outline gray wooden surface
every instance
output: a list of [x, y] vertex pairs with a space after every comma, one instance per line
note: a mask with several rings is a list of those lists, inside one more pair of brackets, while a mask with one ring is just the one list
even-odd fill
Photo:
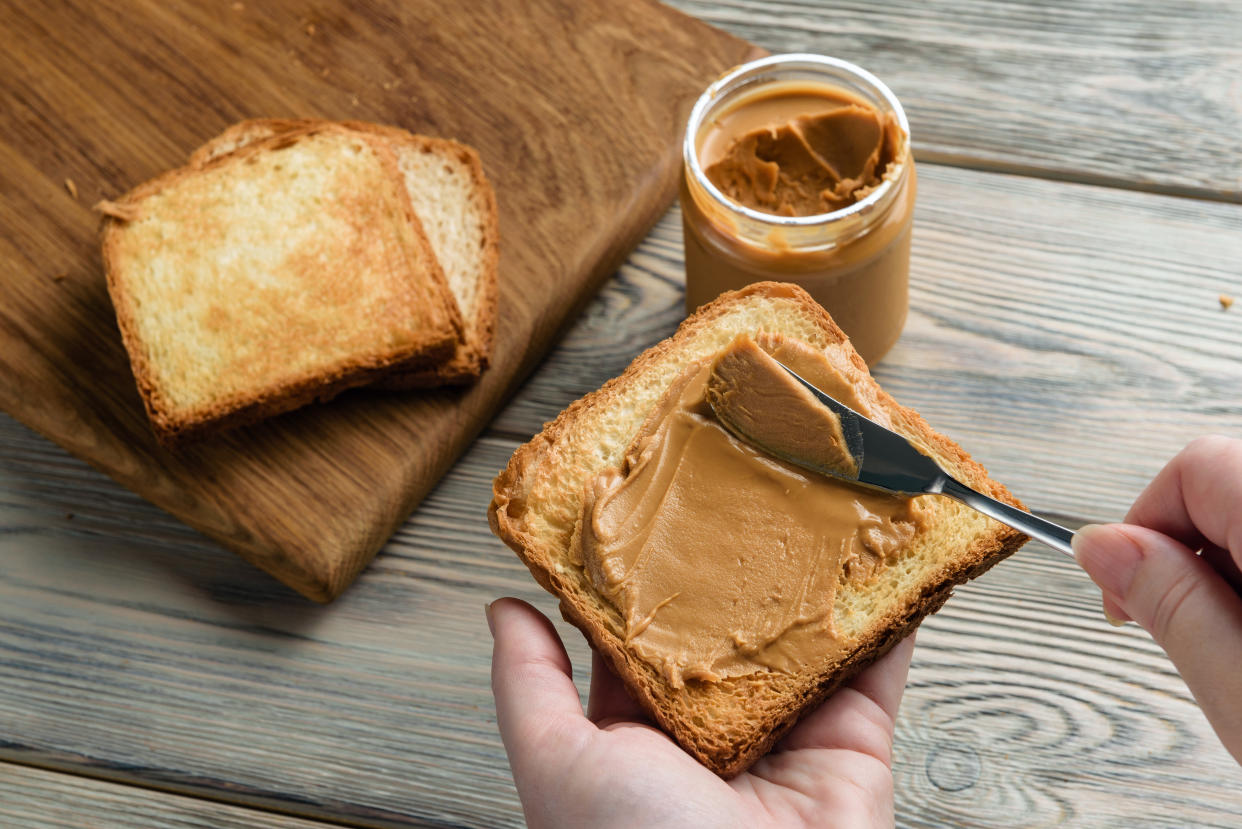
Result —
[[1232, 201], [1242, 201], [1242, 158], [1237, 149], [1242, 125], [1242, 5], [1230, 0], [913, 0], [824, 2], [815, 0], [674, 0], [671, 4], [774, 51], [814, 51], [837, 56], [866, 66], [890, 85], [909, 114], [916, 152], [921, 160]]
[[27, 767], [11, 765], [0, 768], [0, 825], [14, 827], [52, 824], [94, 827], [126, 827], [130, 829], [327, 829], [332, 825], [203, 799], [176, 795]]
[[[681, 315], [680, 219], [673, 210], [657, 227], [508, 406], [343, 598], [329, 608], [311, 605], [24, 428], [0, 416], [0, 825], [417, 825], [520, 826], [521, 815], [498, 736], [487, 681], [490, 647], [482, 605], [500, 595], [519, 595], [557, 619], [553, 603], [485, 526], [490, 480], [516, 446], [571, 401], [622, 369], [639, 350], [672, 332]], [[958, 440], [1035, 509], [1073, 524], [1118, 518], [1145, 481], [1186, 439], [1211, 430], [1242, 435], [1242, 316], [1217, 304], [1220, 292], [1242, 296], [1242, 206], [1235, 205], [1242, 103], [1227, 67], [1239, 64], [1236, 7], [989, 3], [819, 6], [741, 1], [679, 4], [772, 49], [806, 48], [856, 59], [890, 81], [912, 112], [921, 161], [911, 318], [901, 342], [876, 372], [887, 389]], [[1139, 629], [1108, 627], [1098, 612], [1098, 593], [1068, 561], [1035, 544], [965, 589], [922, 627], [896, 742], [897, 820], [903, 826], [1232, 826], [1242, 820], [1242, 773], [1217, 742], [1165, 657]], [[1214, 103], [1218, 118], [1176, 95], [1179, 129], [1202, 132], [1196, 145], [1171, 137], [1167, 121], [1138, 117], [1179, 88]], [[558, 622], [582, 681], [589, 661], [580, 635]], [[1194, 182], [1204, 199], [1160, 195], [1174, 179]], [[1208, 195], [1206, 182], [1231, 175], [1235, 191]], [[1103, 135], [1115, 138], [1115, 154], [1091, 149]]]

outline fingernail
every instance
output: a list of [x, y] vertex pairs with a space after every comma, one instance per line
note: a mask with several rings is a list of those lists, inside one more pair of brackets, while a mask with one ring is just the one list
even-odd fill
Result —
[[495, 634], [493, 617], [492, 612], [492, 603], [490, 602], [485, 603], [485, 615], [489, 631], [493, 638]]
[[1117, 598], [1120, 605], [1128, 594], [1131, 582], [1143, 556], [1141, 549], [1131, 538], [1115, 526], [1101, 525], [1086, 525], [1076, 532], [1071, 543], [1077, 561], [1103, 592]]
[[1114, 627], [1122, 627], [1126, 624], [1127, 620], [1117, 618], [1111, 615], [1106, 607], [1102, 607], [1103, 614], [1107, 622]]

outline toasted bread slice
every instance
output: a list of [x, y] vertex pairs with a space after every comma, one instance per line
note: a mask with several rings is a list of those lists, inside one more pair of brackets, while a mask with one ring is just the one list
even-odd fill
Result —
[[[465, 323], [463, 340], [449, 360], [432, 368], [413, 367], [393, 372], [377, 384], [390, 388], [413, 388], [470, 383], [486, 368], [490, 356], [497, 300], [498, 226], [496, 200], [476, 151], [455, 141], [412, 134], [399, 128], [356, 122], [343, 122], [341, 126], [374, 135], [388, 142], [398, 160], [409, 197], [436, 254]], [[243, 120], [197, 150], [190, 158], [190, 164], [202, 164], [256, 142], [321, 123], [311, 119], [263, 119]]]
[[431, 246], [419, 227], [388, 144], [361, 133], [330, 125], [317, 125], [264, 140], [208, 163], [170, 171], [114, 202], [104, 202], [103, 254], [109, 290], [139, 388], [157, 437], [167, 443], [266, 417], [377, 379], [399, 365], [434, 365], [450, 356], [461, 336], [461, 320]]
[[687, 681], [678, 689], [624, 641], [624, 622], [569, 553], [589, 483], [605, 470], [622, 467], [624, 455], [647, 416], [688, 364], [715, 356], [741, 334], [778, 334], [820, 350], [881, 421], [927, 448], [947, 470], [976, 489], [1019, 507], [1019, 502], [951, 440], [933, 431], [918, 414], [899, 405], [879, 387], [841, 330], [805, 292], [792, 285], [762, 283], [720, 297], [686, 320], [674, 336], [642, 353], [623, 374], [570, 406], [538, 436], [518, 449], [495, 481], [489, 516], [493, 531], [517, 552], [541, 585], [558, 597], [564, 618], [580, 628], [655, 722], [705, 765], [725, 778], [741, 772], [764, 754], [803, 715], [912, 631], [925, 616], [941, 607], [954, 586], [978, 575], [1020, 547], [1025, 537], [947, 498], [923, 495], [924, 528], [865, 586], [843, 579], [836, 596], [833, 624], [840, 641], [825, 645], [824, 660], [794, 672], [770, 670], [714, 681]]

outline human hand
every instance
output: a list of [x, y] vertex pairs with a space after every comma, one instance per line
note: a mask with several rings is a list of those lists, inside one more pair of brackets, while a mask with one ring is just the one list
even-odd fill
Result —
[[749, 771], [727, 782], [706, 769], [651, 723], [598, 654], [594, 654], [588, 706], [584, 715], [565, 650], [552, 624], [530, 605], [515, 599], [500, 599], [487, 608], [494, 639], [492, 682], [499, 726], [528, 823], [532, 827], [825, 825], [855, 827], [894, 825], [891, 762], [894, 722], [906, 680], [914, 639], [910, 636], [805, 718]]
[[1170, 657], [1226, 748], [1242, 763], [1242, 561], [1242, 441], [1221, 437], [1197, 438], [1171, 460], [1138, 497], [1122, 524], [1085, 527], [1074, 536], [1073, 545], [1079, 563], [1102, 590], [1104, 613], [1118, 623], [1134, 620], [1147, 630]]

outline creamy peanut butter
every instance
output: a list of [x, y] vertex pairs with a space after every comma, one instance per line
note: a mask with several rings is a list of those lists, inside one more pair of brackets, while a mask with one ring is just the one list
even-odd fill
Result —
[[739, 68], [701, 98], [688, 125], [681, 196], [686, 267], [686, 308], [688, 312], [724, 293], [765, 279], [799, 284], [828, 310], [869, 365], [881, 359], [899, 338], [907, 313], [911, 234], [918, 183], [904, 116], [899, 103], [881, 83], [858, 68], [827, 58], [810, 60], [805, 56], [776, 56]]
[[[859, 467], [849, 448], [837, 413], [818, 402], [814, 396], [783, 369], [781, 363], [748, 336], [743, 335], [719, 356], [713, 364], [706, 386], [706, 397], [717, 417], [727, 429], [744, 440], [780, 458], [813, 465], [827, 474], [857, 478]], [[823, 367], [833, 382], [817, 386], [822, 390], [829, 386], [841, 395], [837, 400], [858, 412], [861, 404], [852, 386], [826, 360]], [[780, 351], [798, 353], [793, 347], [777, 346]]]
[[778, 215], [805, 216], [832, 212], [853, 204], [877, 188], [902, 153], [903, 133], [893, 113], [883, 113], [859, 96], [838, 87], [815, 84], [791, 85], [727, 110], [710, 123], [699, 152], [707, 177], [729, 198], [748, 207]]
[[[795, 671], [830, 654], [837, 637], [833, 601], [841, 584], [869, 580], [916, 535], [923, 517], [916, 500], [895, 498], [812, 473], [774, 458], [731, 435], [716, 418], [705, 396], [713, 360], [701, 360], [686, 367], [646, 420], [619, 469], [606, 470], [589, 485], [571, 551], [599, 591], [622, 616], [626, 645], [679, 689], [688, 681], [715, 681], [767, 671]], [[768, 336], [758, 338], [758, 345], [833, 395], [848, 393], [848, 386], [820, 354], [804, 345]]]

